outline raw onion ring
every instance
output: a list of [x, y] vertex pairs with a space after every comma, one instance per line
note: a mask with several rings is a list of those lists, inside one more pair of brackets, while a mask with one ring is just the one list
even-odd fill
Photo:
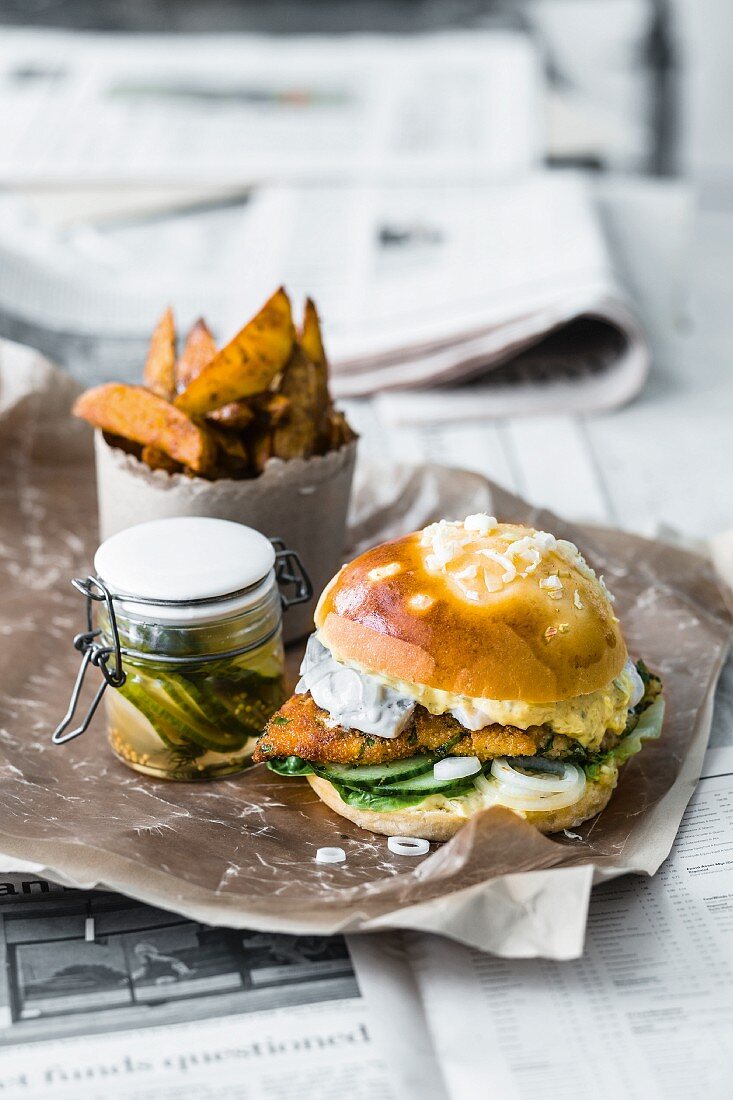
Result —
[[[513, 769], [503, 757], [492, 762], [492, 778], [491, 785], [494, 789], [496, 804], [503, 805], [511, 809], [528, 812], [546, 812], [571, 806], [582, 797], [586, 784], [585, 771], [573, 764], [564, 764], [563, 776], [547, 775], [542, 778], [538, 776], [527, 776]], [[480, 787], [483, 794], [489, 794]]]
[[477, 756], [448, 756], [436, 762], [433, 768], [434, 778], [439, 781], [454, 780], [465, 778], [480, 773], [482, 766]]
[[571, 789], [579, 783], [579, 776], [580, 770], [575, 764], [565, 764], [561, 775], [549, 773], [533, 775], [528, 775], [512, 766], [506, 758], [497, 758], [492, 763], [491, 772], [493, 776], [500, 784], [525, 793], [534, 792], [544, 795], [556, 794]]

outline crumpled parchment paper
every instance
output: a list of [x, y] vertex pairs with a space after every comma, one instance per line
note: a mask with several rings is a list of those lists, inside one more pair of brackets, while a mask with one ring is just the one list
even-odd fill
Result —
[[[662, 674], [669, 710], [661, 743], [648, 747], [623, 769], [619, 787], [607, 810], [570, 836], [544, 837], [507, 810], [493, 809], [472, 820], [452, 841], [419, 860], [391, 855], [384, 838], [364, 832], [326, 809], [304, 781], [285, 780], [260, 767], [234, 779], [199, 785], [168, 783], [141, 777], [116, 761], [107, 748], [101, 712], [85, 735], [64, 747], [51, 746], [50, 735], [66, 706], [79, 659], [70, 640], [81, 627], [83, 607], [68, 578], [88, 572], [98, 540], [91, 433], [65, 415], [74, 393], [71, 381], [36, 354], [4, 343], [0, 348], [0, 501], [2, 509], [0, 669], [0, 857], [31, 861], [48, 877], [70, 885], [107, 887], [208, 923], [281, 931], [323, 933], [405, 927], [434, 931], [506, 956], [576, 957], [582, 950], [591, 882], [626, 872], [653, 873], [668, 853], [699, 773], [710, 726], [714, 689], [732, 627], [709, 561], [687, 551], [610, 530], [578, 528], [527, 504], [477, 475], [435, 468], [359, 471], [349, 552], [438, 518], [484, 509], [506, 519], [528, 521], [577, 542], [614, 590], [629, 649]], [[316, 848], [330, 845], [345, 847], [348, 859], [341, 865], [316, 865]]]

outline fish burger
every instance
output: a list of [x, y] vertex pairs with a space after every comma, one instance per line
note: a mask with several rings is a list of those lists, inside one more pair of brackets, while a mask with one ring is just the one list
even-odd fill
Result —
[[304, 776], [328, 807], [365, 829], [384, 834], [447, 840], [476, 813], [493, 806], [505, 806], [547, 834], [576, 826], [603, 810], [616, 786], [621, 765], [661, 732], [664, 703], [659, 679], [629, 657], [609, 591], [573, 544], [545, 532], [480, 515], [453, 522], [443, 521], [370, 550], [343, 567], [321, 595], [295, 693], [270, 720], [253, 756], [283, 775]]

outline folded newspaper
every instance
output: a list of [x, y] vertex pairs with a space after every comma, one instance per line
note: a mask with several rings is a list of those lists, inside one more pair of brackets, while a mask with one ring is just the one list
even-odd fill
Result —
[[[698, 555], [616, 531], [578, 528], [538, 510], [475, 474], [432, 467], [362, 473], [348, 553], [441, 516], [484, 510], [551, 529], [580, 543], [613, 586], [632, 653], [642, 653], [664, 680], [670, 706], [663, 741], [631, 762], [610, 807], [571, 836], [544, 837], [510, 812], [494, 809], [475, 817], [449, 842], [408, 867], [383, 841], [332, 815], [307, 786], [257, 768], [213, 786], [142, 781], [112, 758], [99, 723], [63, 750], [51, 746], [50, 733], [64, 708], [79, 660], [70, 640], [79, 627], [79, 607], [68, 578], [88, 572], [96, 544], [96, 512], [89, 442], [82, 425], [58, 413], [71, 401], [72, 382], [36, 354], [5, 345], [0, 363], [0, 445], [7, 476], [7, 511], [0, 571], [5, 599], [5, 629], [0, 637], [2, 742], [0, 756], [0, 853], [33, 863], [50, 878], [71, 886], [101, 885], [205, 923], [304, 934], [408, 928], [437, 932], [505, 956], [575, 958], [582, 952], [592, 883], [630, 872], [654, 873], [668, 854], [701, 768], [710, 726], [714, 690], [730, 637], [731, 623], [709, 562]], [[313, 860], [318, 846], [345, 847], [347, 863], [321, 866]]]
[[[629, 401], [642, 387], [649, 367], [648, 345], [626, 295], [615, 276], [586, 179], [548, 172], [484, 186], [318, 188], [271, 187], [255, 194], [246, 205], [178, 221], [59, 233], [37, 225], [16, 199], [0, 199], [5, 217], [0, 254], [0, 332], [49, 351], [82, 378], [137, 376], [147, 334], [163, 301], [173, 301], [184, 326], [202, 311], [212, 319], [220, 337], [228, 337], [279, 281], [299, 300], [312, 293], [322, 310], [333, 371], [333, 389], [341, 396], [378, 395], [378, 411], [391, 422], [601, 410]], [[211, 238], [226, 231], [226, 241], [211, 268]]]
[[0, 48], [5, 82], [1, 108], [0, 182], [22, 189], [23, 200], [6, 193], [0, 199], [0, 335], [39, 347], [87, 380], [135, 371], [161, 302], [172, 302], [185, 325], [204, 312], [225, 339], [277, 283], [285, 283], [297, 297], [312, 293], [323, 311], [337, 394], [380, 395], [380, 412], [393, 423], [607, 409], [631, 399], [643, 386], [650, 359], [646, 341], [612, 262], [587, 180], [572, 174], [537, 171], [542, 155], [540, 70], [535, 46], [526, 34], [478, 30], [399, 38], [384, 36], [325, 37], [113, 36], [6, 30]]
[[521, 414], [593, 412], [619, 405], [639, 393], [650, 365], [648, 345], [624, 289], [616, 277], [587, 182], [578, 175], [546, 172], [491, 187], [367, 194], [358, 205], [370, 211], [371, 242], [361, 242], [369, 261], [347, 325], [335, 309], [331, 337], [335, 369], [334, 388], [341, 396], [379, 395], [378, 411], [391, 422], [435, 421]]

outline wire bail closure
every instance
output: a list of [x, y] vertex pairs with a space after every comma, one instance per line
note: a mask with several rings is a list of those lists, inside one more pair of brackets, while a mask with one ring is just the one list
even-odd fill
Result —
[[[287, 610], [291, 607], [309, 601], [313, 595], [313, 586], [300, 558], [296, 551], [287, 549], [283, 540], [279, 538], [269, 539], [276, 551], [275, 571], [276, 581], [281, 590], [280, 595], [283, 610]], [[295, 593], [289, 597], [282, 589], [285, 585], [295, 585]]]
[[[64, 744], [83, 734], [88, 728], [108, 685], [118, 689], [125, 684], [126, 676], [122, 664], [122, 650], [114, 606], [114, 599], [123, 599], [144, 604], [171, 605], [178, 601], [159, 600], [112, 593], [99, 577], [90, 576], [71, 580], [72, 585], [86, 599], [86, 630], [76, 635], [73, 642], [74, 648], [83, 654], [66, 713], [52, 735], [52, 743], [56, 745]], [[275, 578], [279, 588], [281, 606], [284, 611], [295, 605], [307, 602], [313, 597], [313, 586], [297, 552], [286, 547], [282, 538], [271, 538], [271, 542], [275, 550]], [[87, 671], [91, 664], [101, 670], [103, 678], [80, 724], [73, 729], [68, 729], [74, 720]], [[100, 643], [101, 628], [95, 628], [93, 621], [93, 603], [104, 603], [112, 636], [112, 646]], [[200, 604], [220, 602], [221, 596], [187, 601], [187, 603]], [[247, 650], [241, 650], [212, 655], [220, 660]], [[295, 590], [290, 596], [282, 589], [292, 585]], [[170, 657], [173, 663], [188, 659]]]
[[[86, 731], [108, 685], [119, 687], [125, 683], [126, 675], [122, 667], [122, 654], [112, 595], [101, 579], [90, 576], [84, 579], [76, 578], [72, 580], [73, 587], [85, 596], [87, 629], [75, 636], [73, 644], [75, 649], [82, 653], [82, 658], [66, 714], [53, 733], [51, 741], [55, 744], [63, 744], [75, 738]], [[91, 663], [102, 670], [103, 679], [80, 725], [71, 730], [67, 729], [74, 719], [86, 674]], [[112, 632], [113, 646], [102, 645], [97, 639], [101, 636], [101, 629], [93, 626], [93, 602], [103, 602], [106, 606]], [[114, 664], [109, 668], [109, 660], [114, 653]]]

